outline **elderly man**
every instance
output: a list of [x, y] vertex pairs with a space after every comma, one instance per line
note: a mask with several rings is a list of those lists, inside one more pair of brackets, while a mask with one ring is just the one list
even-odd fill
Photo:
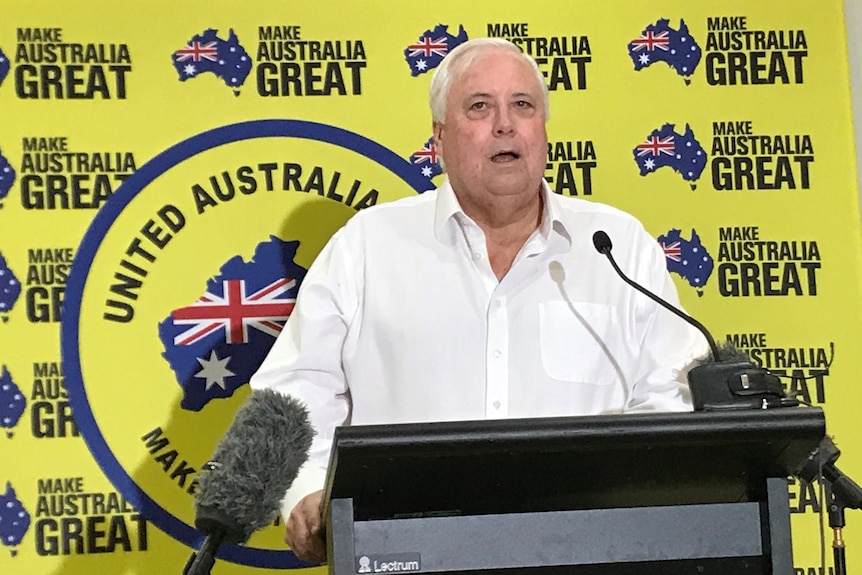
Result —
[[629, 276], [675, 304], [678, 300], [660, 248], [635, 218], [609, 206], [554, 195], [543, 179], [547, 149], [548, 94], [536, 63], [512, 44], [496, 38], [466, 41], [450, 53], [434, 75], [430, 99], [436, 145], [447, 170], [447, 180], [433, 192], [373, 207], [354, 216], [330, 241], [307, 273], [293, 314], [251, 384], [254, 389], [269, 387], [305, 401], [317, 433], [309, 459], [282, 505], [287, 521], [285, 540], [301, 559], [325, 562], [325, 548], [321, 533], [321, 494], [334, 428], [339, 425], [580, 415], [645, 410], [690, 410], [685, 375], [694, 359], [708, 352], [701, 334], [622, 282], [591, 244], [594, 231], [605, 230], [619, 247], [618, 261]]

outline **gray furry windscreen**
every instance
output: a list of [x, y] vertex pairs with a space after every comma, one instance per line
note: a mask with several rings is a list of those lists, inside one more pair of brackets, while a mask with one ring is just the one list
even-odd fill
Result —
[[255, 531], [272, 522], [278, 514], [280, 501], [295, 479], [299, 469], [307, 459], [314, 431], [310, 424], [307, 409], [296, 399], [271, 390], [257, 390], [252, 393], [236, 413], [234, 420], [217, 447], [212, 459], [217, 464], [199, 476], [199, 489], [196, 495], [196, 507], [199, 515], [215, 514], [230, 518], [243, 532], [245, 541]]

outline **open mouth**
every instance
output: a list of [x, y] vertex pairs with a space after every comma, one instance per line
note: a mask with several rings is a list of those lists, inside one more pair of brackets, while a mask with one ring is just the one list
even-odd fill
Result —
[[491, 157], [491, 161], [495, 163], [506, 163], [515, 161], [520, 158], [520, 154], [516, 152], [510, 151], [503, 151], [495, 154]]

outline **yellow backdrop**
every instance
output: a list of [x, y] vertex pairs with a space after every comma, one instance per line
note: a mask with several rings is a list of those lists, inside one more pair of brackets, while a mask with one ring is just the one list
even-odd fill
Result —
[[[358, 209], [425, 191], [440, 181], [426, 102], [431, 73], [447, 50], [465, 39], [490, 35], [511, 38], [538, 61], [551, 89], [547, 177], [556, 192], [612, 204], [636, 214], [664, 247], [685, 308], [721, 338], [747, 350], [763, 366], [788, 376], [789, 393], [826, 411], [829, 432], [845, 453], [837, 463], [852, 477], [862, 477], [856, 391], [862, 371], [855, 355], [862, 333], [862, 248], [842, 2], [731, 0], [715, 4], [660, 0], [651, 3], [554, 1], [535, 8], [521, 2], [441, 0], [424, 6], [374, 0], [362, 2], [73, 2], [41, 2], [6, 2], [0, 34], [0, 371], [0, 451], [0, 571], [5, 574], [179, 573], [198, 537], [192, 528], [194, 479], [248, 392], [245, 382], [279, 327], [263, 320], [245, 332], [230, 322], [196, 317], [194, 302], [244, 297], [272, 302], [275, 316], [289, 314], [297, 285], [328, 237]], [[795, 563], [798, 574], [815, 573], [821, 561], [817, 488], [794, 481], [790, 486]], [[246, 548], [229, 548], [217, 568], [220, 574], [298, 565], [281, 543], [281, 524], [256, 532]], [[857, 512], [847, 511], [848, 564], [862, 563]]]

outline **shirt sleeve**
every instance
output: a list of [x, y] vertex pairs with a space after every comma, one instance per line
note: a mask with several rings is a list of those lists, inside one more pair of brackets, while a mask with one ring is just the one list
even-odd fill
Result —
[[301, 285], [293, 312], [258, 370], [251, 378], [250, 385], [253, 390], [268, 388], [293, 397], [302, 402], [308, 408], [311, 424], [315, 431], [308, 458], [281, 504], [282, 513], [286, 517], [295, 504], [306, 495], [323, 488], [335, 428], [348, 421], [350, 410], [349, 390], [342, 364], [342, 352], [349, 325], [357, 305], [361, 271], [354, 265], [355, 257], [350, 253], [343, 228], [331, 238], [309, 269]]
[[[640, 355], [637, 372], [625, 410], [629, 412], [648, 411], [691, 411], [692, 403], [687, 377], [689, 371], [708, 355], [709, 347], [702, 333], [696, 328], [669, 310], [647, 298], [639, 298], [640, 338]], [[676, 288], [666, 266], [664, 252], [650, 236], [643, 248], [641, 261], [646, 263], [637, 281], [675, 307], [682, 310]]]

